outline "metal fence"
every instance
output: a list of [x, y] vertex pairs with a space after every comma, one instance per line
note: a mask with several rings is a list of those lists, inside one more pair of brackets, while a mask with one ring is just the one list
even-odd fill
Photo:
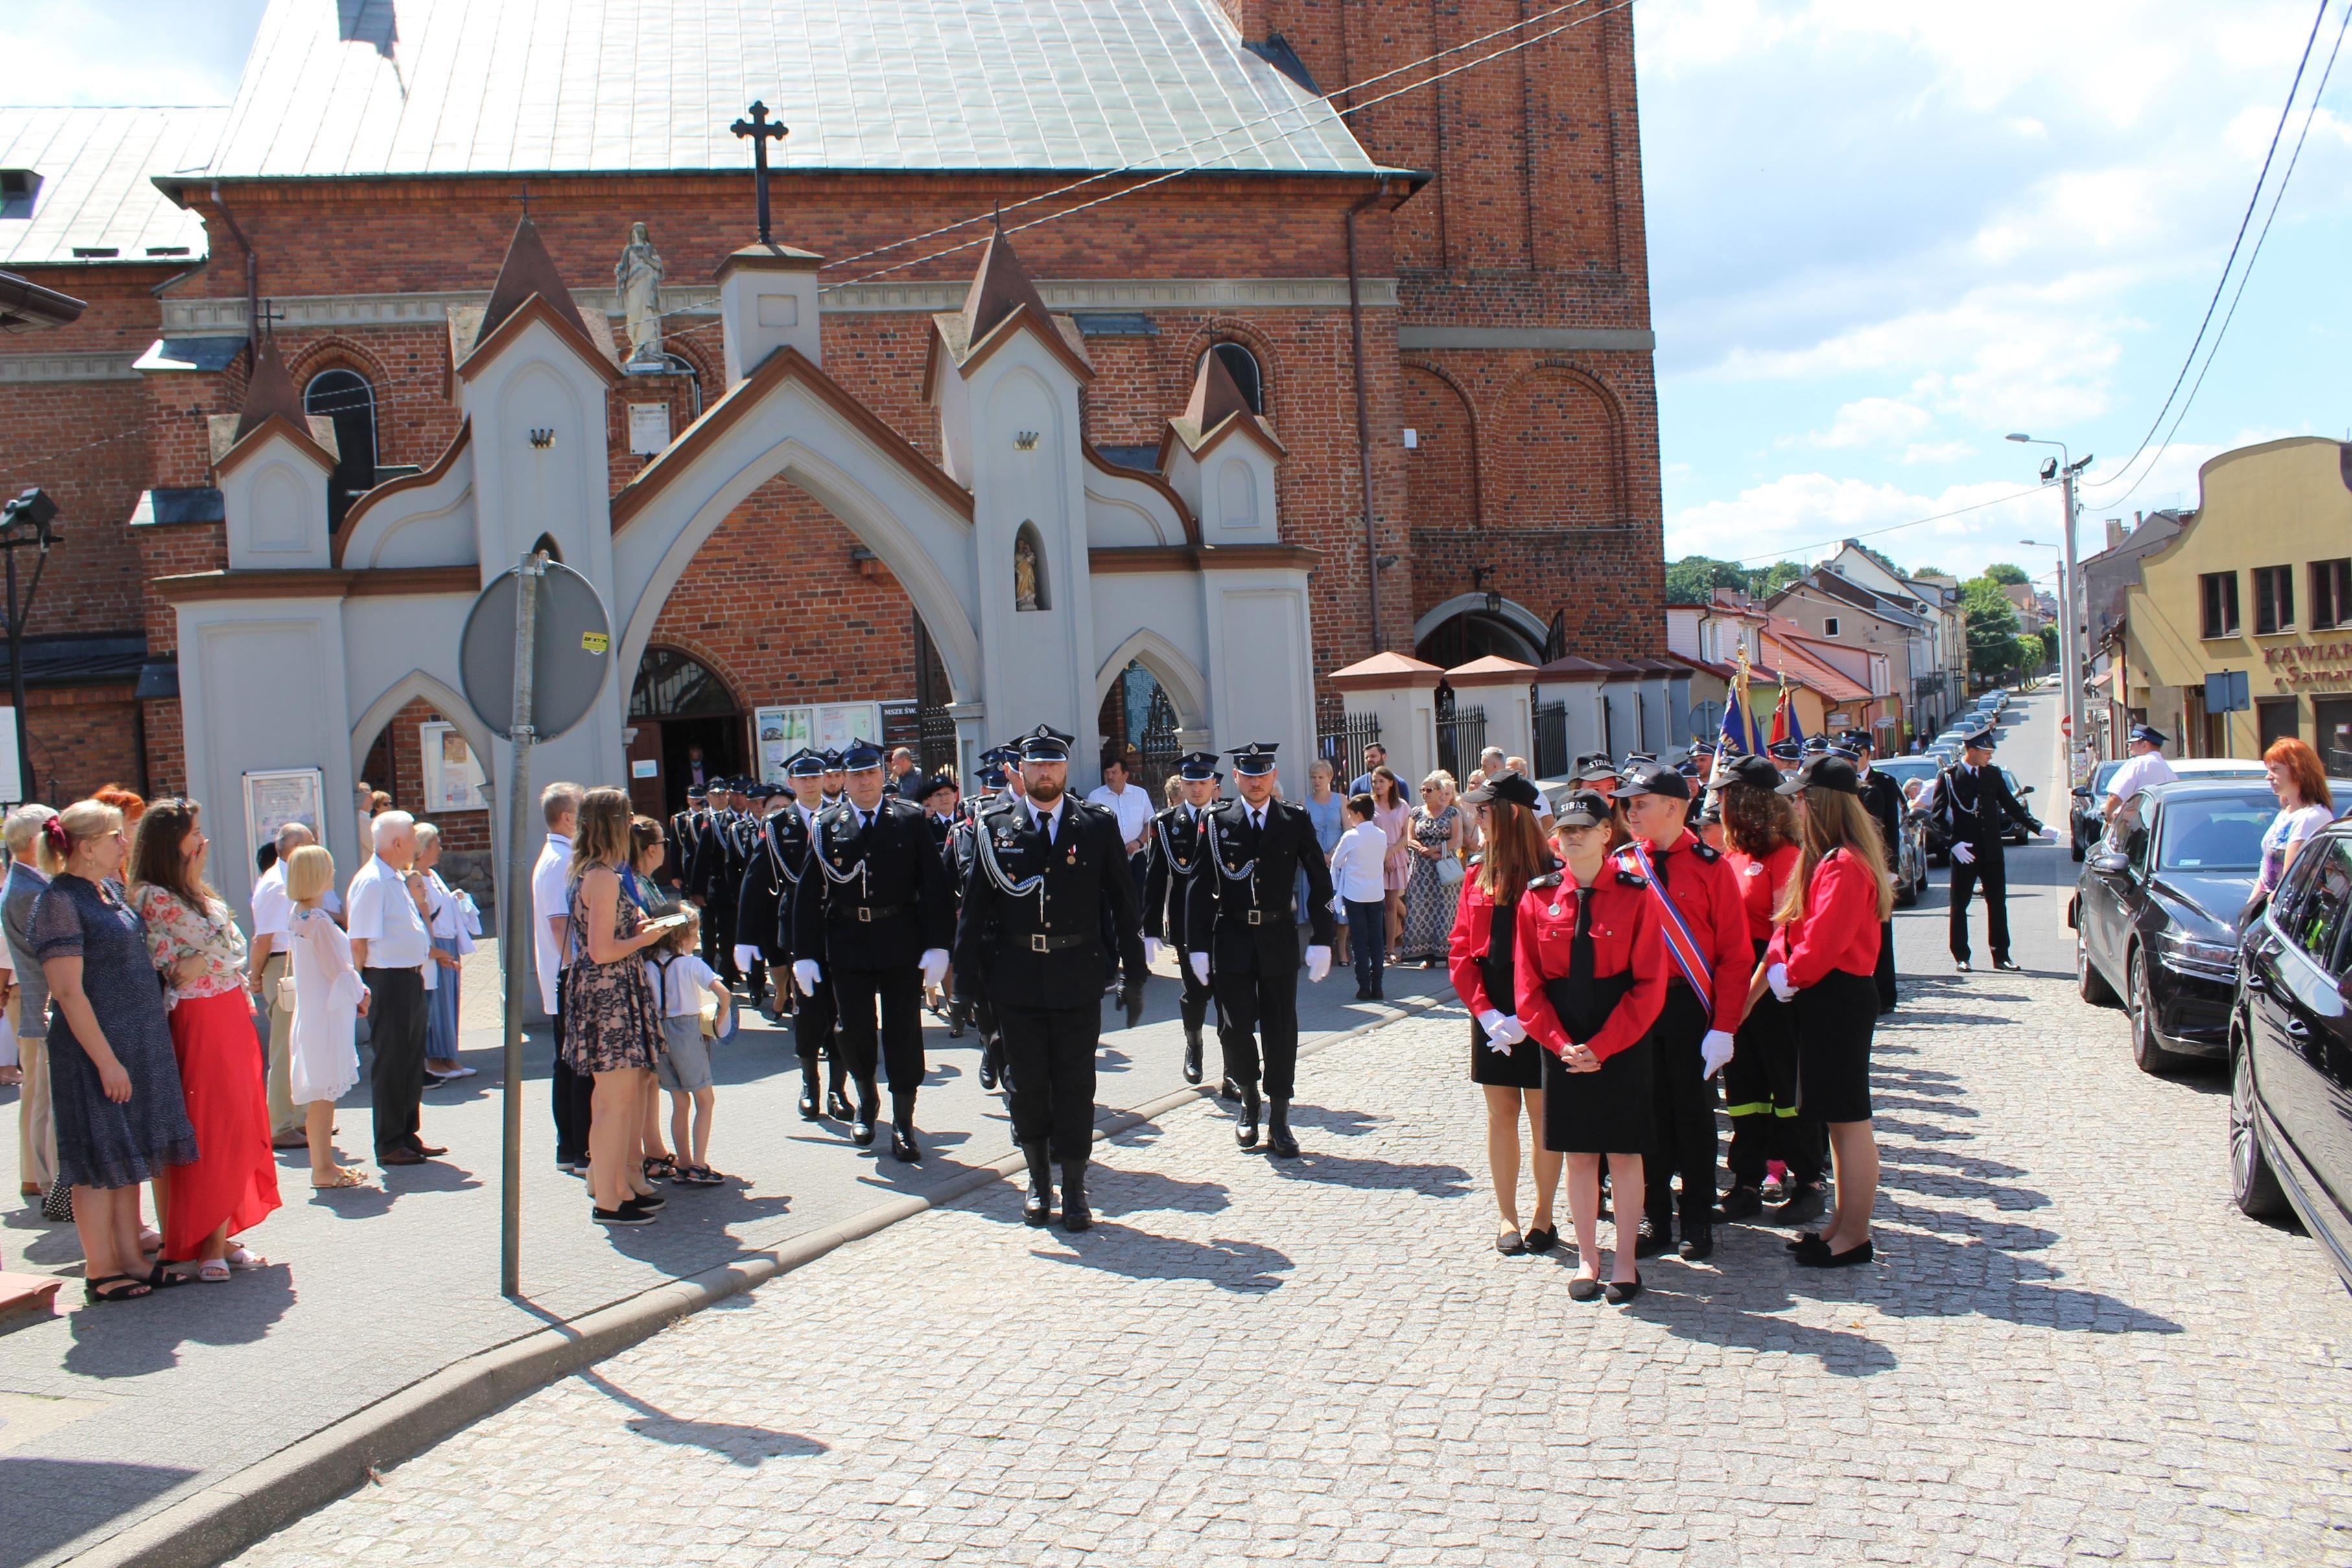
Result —
[[[1452, 775], [1459, 784], [1468, 768], [1475, 768], [1486, 744], [1486, 720], [1484, 706], [1457, 706], [1436, 723], [1436, 739], [1439, 768]], [[1406, 781], [1409, 789], [1417, 781]]]
[[1316, 745], [1317, 756], [1332, 763], [1335, 775], [1335, 788], [1343, 792], [1360, 769], [1364, 747], [1381, 742], [1381, 726], [1376, 716], [1362, 714], [1339, 716], [1326, 722], [1335, 726], [1318, 731]]
[[1132, 761], [1134, 783], [1143, 788], [1155, 803], [1160, 800], [1166, 779], [1177, 770], [1181, 759], [1177, 714], [1167, 693], [1154, 685]]
[[1530, 759], [1538, 778], [1559, 778], [1567, 774], [1570, 763], [1567, 704], [1563, 700], [1537, 705], [1533, 711], [1534, 753]]

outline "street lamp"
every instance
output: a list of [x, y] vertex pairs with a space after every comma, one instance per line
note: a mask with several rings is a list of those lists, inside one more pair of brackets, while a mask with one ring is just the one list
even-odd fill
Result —
[[2092, 454], [2076, 462], [2063, 442], [2038, 439], [2024, 433], [2011, 433], [2005, 438], [2013, 443], [2055, 446], [2061, 455], [2057, 462], [2044, 466], [2040, 476], [2044, 484], [2056, 482], [2063, 486], [2063, 519], [2060, 598], [2062, 611], [2059, 643], [2062, 684], [2064, 692], [2067, 739], [2070, 747], [2079, 742], [2084, 731], [2082, 670], [2078, 637], [2084, 616], [2077, 601], [2079, 583], [2075, 547], [2078, 505], [2076, 486], [2079, 476], [2094, 460]]
[[[50, 548], [61, 535], [54, 525], [58, 507], [40, 487], [30, 487], [0, 507], [0, 554], [5, 557], [6, 620], [16, 743], [19, 765], [20, 801], [31, 802], [37, 795], [27, 727], [23, 632]], [[16, 553], [20, 548], [37, 548], [38, 559], [20, 606]]]

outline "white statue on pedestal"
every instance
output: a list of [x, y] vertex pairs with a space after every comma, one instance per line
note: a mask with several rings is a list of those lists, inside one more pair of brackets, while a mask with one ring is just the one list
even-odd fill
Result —
[[651, 243], [647, 225], [640, 221], [633, 225], [630, 239], [615, 267], [616, 287], [631, 348], [628, 363], [656, 365], [662, 363], [659, 287], [667, 268]]

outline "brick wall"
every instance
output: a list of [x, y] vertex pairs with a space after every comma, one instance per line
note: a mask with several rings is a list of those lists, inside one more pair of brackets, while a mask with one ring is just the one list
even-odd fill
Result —
[[421, 726], [447, 718], [423, 698], [416, 698], [398, 709], [385, 727], [393, 765], [388, 780], [371, 778], [370, 782], [392, 794], [394, 807], [440, 826], [446, 851], [452, 854], [485, 852], [493, 847], [488, 810], [433, 811], [427, 807], [423, 761]]

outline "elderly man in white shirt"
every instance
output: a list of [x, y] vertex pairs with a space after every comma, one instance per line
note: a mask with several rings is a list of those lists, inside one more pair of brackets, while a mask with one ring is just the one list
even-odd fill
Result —
[[2176, 780], [2179, 775], [2160, 751], [2168, 737], [2144, 723], [2132, 728], [2127, 745], [2128, 758], [2110, 779], [2102, 809], [2103, 821], [2111, 823], [2137, 795], [2152, 787]]
[[307, 1148], [303, 1108], [292, 1103], [289, 1077], [292, 1034], [291, 997], [280, 997], [281, 982], [290, 972], [291, 952], [289, 943], [293, 905], [286, 891], [287, 859], [296, 849], [317, 841], [310, 825], [297, 820], [281, 825], [273, 839], [278, 857], [254, 885], [251, 897], [253, 925], [248, 961], [247, 986], [268, 1012], [267, 1095], [274, 1148]]
[[374, 1052], [371, 1081], [375, 1152], [379, 1163], [386, 1167], [421, 1164], [447, 1151], [422, 1142], [420, 1112], [428, 1027], [423, 970], [432, 952], [428, 930], [407, 883], [416, 847], [415, 819], [405, 811], [389, 810], [375, 816], [370, 827], [374, 853], [352, 878], [346, 891], [347, 925], [354, 962], [369, 992], [370, 1039]]
[[560, 979], [569, 939], [569, 883], [578, 812], [584, 792], [576, 783], [557, 782], [543, 789], [541, 799], [547, 836], [531, 877], [532, 925], [535, 964], [542, 1008], [553, 1022], [555, 1058], [550, 1073], [558, 1167], [568, 1174], [584, 1176], [588, 1165], [593, 1078], [573, 1071], [562, 1058], [564, 1021], [561, 1006]]
[[1087, 802], [1105, 807], [1115, 814], [1139, 900], [1142, 896], [1149, 870], [1149, 845], [1154, 811], [1150, 791], [1130, 783], [1124, 757], [1116, 754], [1105, 759], [1102, 768], [1103, 784], [1087, 794]]

